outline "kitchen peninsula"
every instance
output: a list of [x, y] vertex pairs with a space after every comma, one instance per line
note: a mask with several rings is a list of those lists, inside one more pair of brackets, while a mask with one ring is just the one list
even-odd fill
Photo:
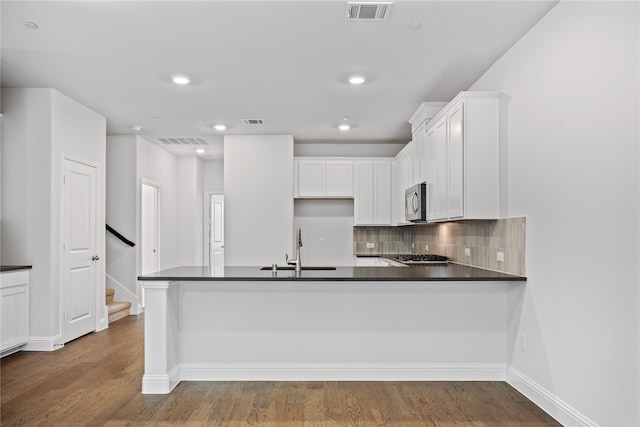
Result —
[[451, 263], [436, 266], [386, 267], [339, 267], [334, 270], [273, 271], [252, 267], [225, 267], [222, 275], [216, 277], [208, 267], [180, 267], [138, 277], [145, 290], [145, 368], [141, 392], [151, 394], [169, 393], [180, 381], [251, 380], [504, 380], [514, 344], [519, 316], [518, 309], [526, 278]]

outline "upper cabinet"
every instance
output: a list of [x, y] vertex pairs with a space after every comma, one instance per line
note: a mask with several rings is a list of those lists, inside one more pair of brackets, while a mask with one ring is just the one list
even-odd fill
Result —
[[353, 162], [349, 160], [306, 158], [299, 158], [294, 161], [294, 196], [298, 198], [318, 198], [353, 197]]
[[354, 161], [354, 225], [391, 225], [392, 219], [392, 211], [391, 207], [392, 195], [392, 171], [391, 167], [392, 161], [389, 159], [380, 160]]
[[423, 102], [409, 120], [411, 124], [412, 133], [411, 152], [409, 168], [405, 175], [409, 177], [406, 187], [425, 182], [427, 174], [426, 159], [427, 142], [426, 137], [426, 129], [431, 120], [448, 104], [444, 102]]
[[503, 152], [505, 143], [501, 130], [500, 122], [501, 106], [501, 94], [497, 92], [462, 92], [427, 125], [426, 136], [427, 221], [441, 221], [463, 219], [498, 219], [504, 211], [504, 202], [505, 177]]

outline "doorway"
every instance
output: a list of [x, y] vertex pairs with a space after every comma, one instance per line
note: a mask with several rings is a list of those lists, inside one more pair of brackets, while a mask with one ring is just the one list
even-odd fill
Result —
[[208, 252], [209, 256], [208, 263], [214, 276], [222, 276], [224, 272], [224, 196], [217, 194], [208, 194], [208, 207], [209, 229], [207, 235], [208, 239]]
[[98, 281], [97, 274], [97, 263], [99, 259], [96, 240], [97, 236], [97, 165], [65, 156], [63, 160], [62, 221], [63, 253], [61, 259], [61, 285], [63, 328], [63, 342], [68, 342], [96, 330], [96, 313], [97, 309], [96, 290]]
[[[147, 180], [143, 180], [141, 186], [141, 243], [140, 247], [141, 271], [142, 275], [155, 272], [160, 269], [160, 260], [159, 224], [160, 220], [159, 216], [160, 186], [156, 183]], [[144, 300], [144, 289], [139, 285], [140, 304], [143, 309], [145, 305]]]

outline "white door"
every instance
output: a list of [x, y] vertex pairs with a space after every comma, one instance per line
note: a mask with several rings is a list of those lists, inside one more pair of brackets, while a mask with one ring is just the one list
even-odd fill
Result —
[[158, 271], [159, 267], [159, 241], [158, 237], [159, 223], [159, 187], [143, 182], [141, 190], [141, 274], [146, 274]]
[[224, 272], [224, 195], [211, 195], [209, 203], [209, 240], [210, 244], [209, 253], [210, 255], [209, 264], [214, 276], [222, 276]]
[[96, 268], [99, 258], [96, 251], [97, 201], [97, 170], [95, 166], [65, 158], [63, 162], [63, 201], [62, 205], [63, 243], [61, 282], [63, 313], [63, 341], [67, 342], [93, 331], [96, 329]]

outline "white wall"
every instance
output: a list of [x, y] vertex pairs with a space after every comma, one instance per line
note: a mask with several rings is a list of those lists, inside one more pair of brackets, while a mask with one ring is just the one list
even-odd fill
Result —
[[[561, 2], [475, 83], [470, 90], [500, 90], [508, 95], [509, 187], [509, 216], [527, 215], [527, 290], [522, 301], [519, 332], [527, 335], [527, 352], [516, 347], [511, 366], [529, 380], [577, 411], [583, 425], [592, 422], [602, 426], [640, 426], [639, 283], [639, 148], [639, 2]], [[566, 425], [578, 425], [579, 421], [564, 418]]]
[[[61, 290], [60, 285], [61, 213], [62, 176], [61, 169], [63, 153], [98, 165], [97, 226], [99, 230], [96, 243], [97, 255], [104, 259], [104, 233], [105, 215], [105, 145], [106, 119], [53, 89], [3, 88], [3, 116], [2, 198], [2, 264], [32, 264], [30, 294], [30, 342], [27, 347], [42, 345], [41, 349], [51, 349], [62, 342]], [[98, 263], [97, 295], [104, 303], [104, 263]], [[106, 312], [97, 313], [97, 330], [106, 327]]]
[[[301, 250], [302, 266], [353, 266], [354, 262], [353, 255], [353, 226], [354, 204], [353, 199], [337, 200], [324, 200], [300, 199], [294, 201], [294, 225], [301, 228], [303, 243]], [[324, 245], [320, 245], [320, 238], [324, 239]]]
[[3, 88], [2, 95], [3, 99], [2, 170], [2, 264], [32, 265], [30, 292], [30, 305], [31, 309], [30, 332], [32, 336], [51, 337], [61, 333], [58, 322], [54, 323], [50, 321], [54, 302], [59, 303], [59, 290], [54, 290], [60, 283], [52, 281], [53, 267], [50, 251], [51, 245], [51, 218], [52, 196], [50, 183], [52, 176], [51, 108], [51, 90], [43, 89], [21, 89]]
[[177, 158], [177, 186], [178, 190], [176, 196], [176, 217], [177, 221], [176, 226], [177, 237], [176, 265], [202, 265], [203, 239], [203, 175], [202, 160], [193, 156], [182, 156]]
[[219, 194], [224, 194], [224, 160], [208, 160], [203, 162], [203, 190]]
[[115, 290], [115, 301], [128, 301], [132, 303], [132, 313], [137, 313], [139, 301], [137, 289], [137, 252], [141, 242], [137, 238], [138, 205], [137, 156], [137, 135], [117, 135], [107, 137], [107, 151], [106, 222], [128, 239], [136, 243], [135, 247], [128, 246], [110, 233], [106, 233], [106, 272], [107, 287]]
[[289, 135], [227, 135], [224, 142], [225, 230], [225, 265], [234, 266], [267, 266], [273, 263], [283, 263], [286, 252], [292, 255], [293, 241], [293, 138]]

